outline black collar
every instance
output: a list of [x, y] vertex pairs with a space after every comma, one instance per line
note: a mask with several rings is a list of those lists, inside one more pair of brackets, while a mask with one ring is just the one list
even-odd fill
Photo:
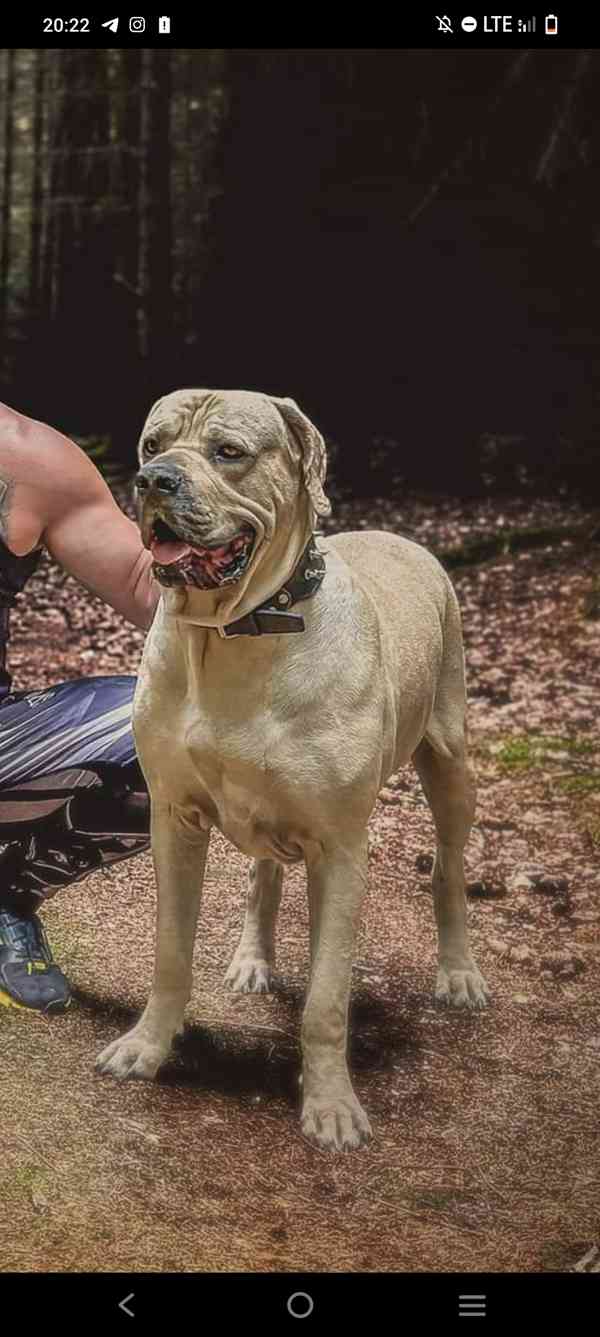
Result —
[[320, 587], [326, 572], [325, 556], [315, 547], [315, 535], [310, 539], [289, 579], [271, 596], [263, 603], [249, 613], [222, 628], [222, 635], [228, 638], [245, 635], [256, 636], [268, 634], [277, 635], [300, 632], [305, 629], [304, 617], [287, 612], [295, 603], [313, 596]]

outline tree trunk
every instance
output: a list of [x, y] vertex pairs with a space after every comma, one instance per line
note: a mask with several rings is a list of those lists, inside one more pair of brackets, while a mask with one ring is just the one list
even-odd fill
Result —
[[138, 323], [139, 298], [137, 289], [139, 262], [139, 206], [141, 139], [141, 111], [142, 53], [137, 50], [124, 50], [119, 53], [120, 61], [117, 79], [114, 158], [116, 166], [113, 182], [113, 192], [118, 203], [117, 208], [118, 224], [115, 237], [114, 260], [114, 281], [121, 290], [123, 314], [129, 329], [129, 342], [132, 355], [139, 356], [141, 350]]
[[10, 272], [11, 250], [11, 212], [14, 157], [13, 150], [14, 98], [15, 90], [15, 50], [7, 49], [5, 59], [6, 64], [5, 85], [4, 134], [4, 164], [1, 218], [0, 255], [0, 340], [4, 341], [6, 335], [8, 300], [8, 284]]
[[40, 272], [43, 213], [42, 189], [43, 183], [43, 160], [42, 155], [45, 67], [45, 51], [36, 48], [33, 81], [34, 114], [33, 119], [33, 160], [31, 194], [31, 214], [30, 229], [31, 235], [29, 269], [29, 299], [28, 316], [29, 320], [35, 320], [38, 314], [40, 295]]
[[151, 136], [152, 132], [151, 115], [152, 81], [152, 52], [144, 49], [142, 56], [140, 91], [140, 138], [138, 192], [138, 217], [139, 223], [137, 285], [140, 303], [139, 314], [139, 345], [141, 357], [146, 361], [149, 353], [149, 325], [147, 300], [150, 284], [150, 259], [151, 207], [150, 160], [152, 148]]
[[576, 96], [580, 85], [592, 61], [594, 51], [579, 51], [571, 70], [542, 152], [540, 155], [535, 176], [535, 182], [553, 186], [561, 143], [570, 126]]
[[172, 284], [172, 250], [171, 133], [170, 129], [172, 80], [170, 51], [149, 51], [148, 123], [149, 148], [146, 167], [147, 207], [146, 234], [148, 277], [145, 290], [148, 321], [148, 347], [150, 379], [153, 390], [160, 394], [164, 387], [164, 365], [170, 354], [173, 297]]

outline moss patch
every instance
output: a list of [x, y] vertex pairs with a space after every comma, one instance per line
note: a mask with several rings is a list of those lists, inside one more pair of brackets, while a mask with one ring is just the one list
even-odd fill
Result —
[[6, 1201], [15, 1203], [24, 1200], [30, 1203], [37, 1209], [47, 1206], [50, 1183], [48, 1173], [43, 1169], [35, 1165], [23, 1164], [8, 1172], [3, 1177], [3, 1194]]
[[[504, 768], [522, 770], [564, 759], [565, 752], [571, 758], [582, 758], [594, 754], [599, 744], [593, 740], [539, 735], [513, 737], [504, 741], [496, 755], [498, 761]], [[562, 754], [559, 758], [556, 754]]]
[[[582, 541], [587, 535], [586, 527], [570, 524], [557, 526], [527, 526], [521, 529], [503, 529], [500, 533], [479, 536], [447, 549], [437, 550], [436, 554], [441, 562], [449, 569], [455, 569], [488, 561], [497, 557], [528, 550], [559, 545], [565, 542]], [[559, 547], [558, 552], [547, 553], [549, 559], [564, 560], [565, 550]]]
[[586, 794], [600, 792], [600, 772], [591, 772], [591, 773], [559, 777], [556, 781], [556, 786], [561, 792], [569, 794]]

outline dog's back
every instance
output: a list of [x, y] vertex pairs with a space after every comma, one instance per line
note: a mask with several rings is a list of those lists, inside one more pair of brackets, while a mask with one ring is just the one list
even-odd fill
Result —
[[377, 530], [365, 530], [341, 533], [322, 540], [323, 549], [337, 551], [351, 569], [359, 582], [372, 581], [386, 601], [397, 602], [401, 608], [407, 608], [407, 600], [426, 596], [432, 598], [441, 611], [445, 611], [447, 595], [450, 582], [439, 562], [426, 548], [408, 539], [389, 532]]

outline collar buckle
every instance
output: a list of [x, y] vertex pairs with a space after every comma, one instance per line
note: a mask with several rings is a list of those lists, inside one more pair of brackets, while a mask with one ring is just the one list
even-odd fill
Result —
[[[302, 632], [306, 627], [302, 616], [288, 611], [297, 602], [312, 597], [320, 587], [326, 573], [325, 556], [314, 547], [314, 534], [306, 546], [292, 575], [269, 599], [246, 615], [218, 629], [219, 633], [223, 638], [232, 639], [238, 636], [256, 636], [266, 634], [276, 635]], [[312, 559], [313, 566], [308, 565]]]

